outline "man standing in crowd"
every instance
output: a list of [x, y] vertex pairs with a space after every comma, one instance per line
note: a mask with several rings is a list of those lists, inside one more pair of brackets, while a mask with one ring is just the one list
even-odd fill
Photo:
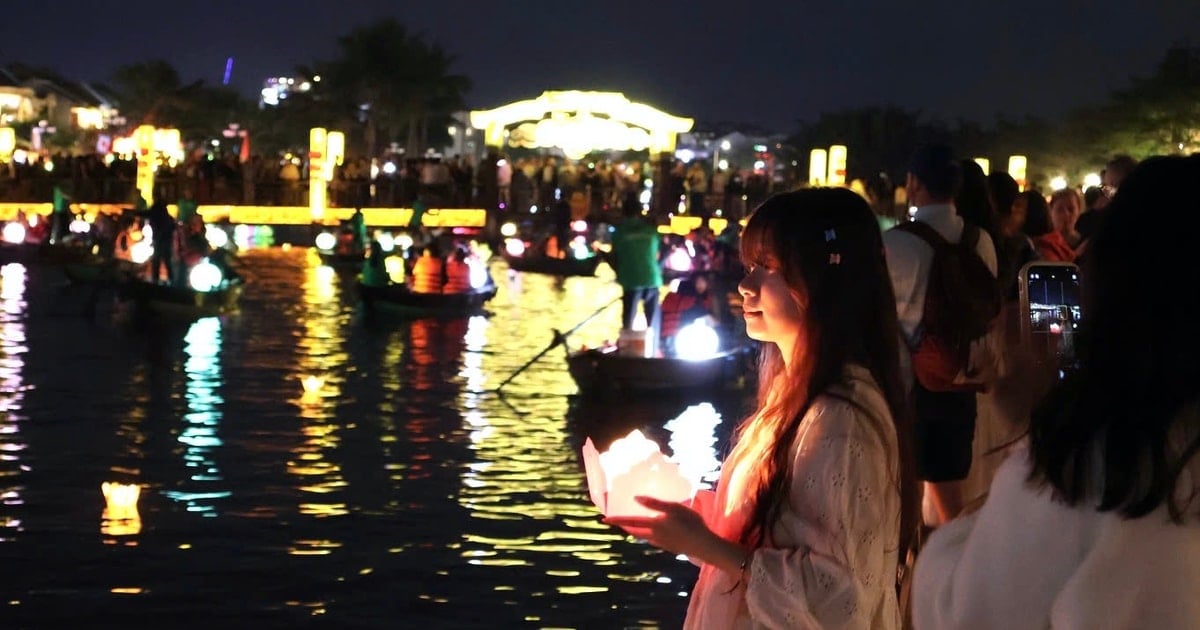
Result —
[[[931, 363], [944, 373], [959, 375], [961, 366], [954, 363], [959, 350], [944, 352], [937, 339], [964, 338], [959, 330], [931, 334], [936, 326], [926, 315], [935, 316], [940, 322], [968, 303], [970, 295], [947, 296], [947, 292], [968, 292], [965, 286], [948, 288], [944, 271], [939, 264], [956, 255], [952, 263], [981, 270], [983, 283], [996, 295], [995, 308], [999, 307], [998, 290], [994, 289], [997, 260], [993, 241], [987, 233], [964, 222], [953, 203], [962, 181], [962, 167], [951, 148], [933, 144], [920, 147], [912, 157], [906, 186], [909, 204], [916, 207], [913, 224], [903, 224], [883, 234], [889, 269], [897, 302], [897, 314], [908, 353], [901, 353], [915, 410], [914, 425], [914, 445], [919, 477], [926, 482], [925, 491], [940, 523], [955, 517], [963, 506], [961, 483], [970, 470], [976, 417], [976, 387], [959, 387], [948, 378], [936, 385], [937, 378], [928, 376]], [[967, 246], [974, 241], [974, 252], [959, 246], [961, 240]], [[936, 296], [942, 303], [932, 305], [927, 298]], [[936, 283], [931, 291], [931, 277]]]

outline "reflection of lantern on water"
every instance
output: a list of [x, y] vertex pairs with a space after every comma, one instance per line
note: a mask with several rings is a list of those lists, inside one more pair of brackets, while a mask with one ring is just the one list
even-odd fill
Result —
[[137, 507], [141, 487], [136, 484], [123, 484], [112, 482], [104, 482], [101, 487], [102, 493], [105, 499], [106, 505], [102, 515], [101, 533], [117, 536], [138, 534], [141, 529], [141, 522]]
[[599, 453], [590, 438], [584, 443], [583, 454], [590, 495], [595, 505], [607, 516], [629, 516], [652, 515], [656, 512], [636, 503], [635, 496], [648, 496], [665, 501], [685, 501], [691, 498], [695, 490], [693, 483], [682, 475], [678, 464], [666, 458], [655, 443], [635, 429], [626, 436], [615, 441], [605, 453]]

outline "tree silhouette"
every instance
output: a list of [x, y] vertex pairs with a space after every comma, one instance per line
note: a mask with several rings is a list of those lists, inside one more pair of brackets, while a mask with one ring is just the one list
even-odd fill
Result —
[[389, 18], [358, 28], [338, 39], [341, 57], [320, 66], [324, 85], [333, 100], [339, 102], [340, 108], [354, 111], [362, 124], [367, 156], [373, 156], [381, 134], [391, 138], [404, 138], [407, 153], [412, 156], [428, 143], [430, 124], [438, 123], [463, 106], [463, 96], [470, 86], [469, 78], [450, 72], [455, 59], [438, 44], [427, 41], [423, 35], [410, 33], [399, 21]]

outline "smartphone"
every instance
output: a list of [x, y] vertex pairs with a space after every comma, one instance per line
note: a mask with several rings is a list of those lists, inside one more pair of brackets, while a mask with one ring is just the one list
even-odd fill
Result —
[[1060, 379], [1077, 367], [1076, 336], [1083, 316], [1080, 298], [1081, 288], [1079, 267], [1071, 263], [1037, 261], [1024, 265], [1019, 272], [1021, 334], [1023, 342], [1034, 351], [1035, 355], [1057, 363]]

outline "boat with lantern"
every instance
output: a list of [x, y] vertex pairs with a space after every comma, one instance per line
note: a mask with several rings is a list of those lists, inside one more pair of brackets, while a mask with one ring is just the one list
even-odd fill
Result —
[[483, 313], [484, 305], [496, 295], [497, 288], [490, 278], [483, 285], [470, 291], [458, 293], [423, 293], [411, 291], [407, 284], [400, 283], [383, 286], [371, 286], [358, 282], [359, 295], [363, 305], [370, 312], [385, 313], [415, 318], [427, 317], [442, 318], [467, 317]]
[[224, 272], [216, 265], [206, 260], [192, 267], [186, 285], [174, 284], [161, 284], [140, 279], [127, 279], [116, 286], [118, 300], [132, 304], [141, 312], [175, 317], [196, 318], [220, 315], [237, 311], [245, 282], [235, 274]]
[[[734, 343], [722, 348], [714, 330], [702, 324], [693, 324], [680, 331], [684, 337], [676, 340], [678, 351], [674, 356], [664, 356], [653, 349], [643, 353], [644, 340], [630, 349], [624, 342], [608, 343], [598, 348], [584, 348], [566, 353], [568, 370], [583, 396], [610, 395], [630, 396], [742, 389], [753, 374], [753, 347], [748, 343]], [[702, 337], [690, 339], [685, 337], [695, 334]]]

